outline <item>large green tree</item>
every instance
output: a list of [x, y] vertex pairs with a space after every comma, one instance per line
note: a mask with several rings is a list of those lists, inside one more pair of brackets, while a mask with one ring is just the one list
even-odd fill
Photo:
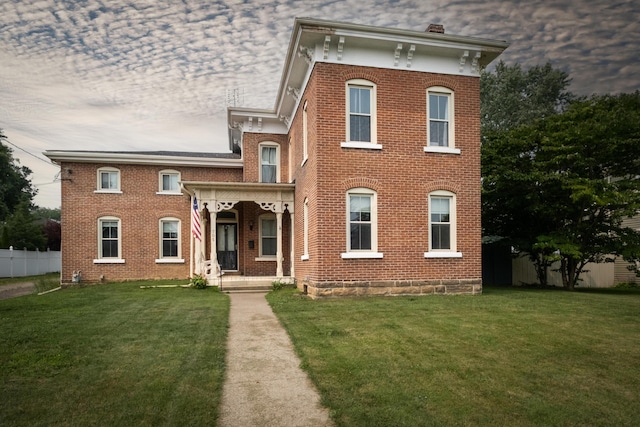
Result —
[[13, 158], [12, 151], [5, 143], [6, 137], [0, 128], [0, 222], [5, 221], [8, 216], [12, 213], [21, 202], [27, 202], [30, 206], [37, 191], [32, 185], [29, 177], [32, 172], [28, 167], [19, 165], [17, 160]]
[[483, 189], [484, 227], [487, 232], [505, 237], [518, 249], [527, 253], [542, 267], [552, 261], [559, 261], [564, 286], [571, 290], [578, 284], [585, 265], [590, 262], [611, 261], [613, 255], [622, 256], [628, 260], [637, 260], [640, 255], [640, 232], [622, 225], [623, 218], [640, 214], [640, 92], [611, 96], [600, 96], [573, 102], [564, 113], [547, 116], [531, 124], [516, 127], [507, 132], [492, 132], [483, 146]]

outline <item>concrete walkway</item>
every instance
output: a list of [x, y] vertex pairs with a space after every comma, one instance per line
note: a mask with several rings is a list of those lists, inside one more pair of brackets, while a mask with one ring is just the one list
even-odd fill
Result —
[[265, 298], [265, 293], [231, 293], [230, 326], [227, 347], [227, 367], [219, 425], [224, 427], [279, 426], [288, 427], [293, 426], [308, 427], [333, 425], [326, 408], [321, 407], [319, 395], [305, 373], [299, 368], [300, 361], [296, 355], [287, 334], [273, 313]]

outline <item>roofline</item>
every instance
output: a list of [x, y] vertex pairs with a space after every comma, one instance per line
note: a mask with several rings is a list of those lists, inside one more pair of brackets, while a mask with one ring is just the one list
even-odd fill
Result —
[[42, 153], [54, 163], [65, 162], [94, 163], [138, 164], [148, 164], [174, 166], [215, 167], [232, 168], [243, 168], [243, 159], [236, 159], [208, 157], [190, 157], [163, 155], [152, 155], [125, 153], [87, 152], [56, 150], [49, 150]]
[[181, 181], [182, 186], [187, 189], [187, 187], [195, 189], [197, 188], [202, 189], [209, 189], [213, 188], [218, 189], [235, 189], [249, 191], [271, 191], [275, 190], [280, 191], [295, 191], [295, 183], [267, 183], [245, 182], [222, 182], [200, 181]]

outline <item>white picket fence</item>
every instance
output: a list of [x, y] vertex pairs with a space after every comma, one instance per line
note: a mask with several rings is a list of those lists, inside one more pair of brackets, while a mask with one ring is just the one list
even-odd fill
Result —
[[[604, 287], [610, 287], [614, 285], [614, 263], [602, 263], [598, 264], [590, 263], [584, 268], [588, 271], [582, 273], [580, 277], [582, 280], [578, 286], [583, 288]], [[512, 283], [516, 285], [539, 283], [533, 263], [525, 256], [516, 258], [512, 261]], [[549, 284], [555, 286], [562, 286], [562, 279], [560, 273], [552, 270], [559, 269], [559, 263], [555, 263], [548, 271], [548, 276]]]
[[43, 252], [38, 251], [16, 250], [11, 247], [8, 249], [0, 249], [0, 277], [20, 277], [43, 274], [61, 271], [61, 251], [49, 251]]

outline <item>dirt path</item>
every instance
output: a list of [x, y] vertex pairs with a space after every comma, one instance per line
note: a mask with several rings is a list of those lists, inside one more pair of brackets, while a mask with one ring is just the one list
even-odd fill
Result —
[[32, 282], [23, 282], [17, 283], [4, 285], [0, 286], [0, 300], [2, 300], [20, 296], [27, 295], [31, 294], [35, 292], [35, 284]]

